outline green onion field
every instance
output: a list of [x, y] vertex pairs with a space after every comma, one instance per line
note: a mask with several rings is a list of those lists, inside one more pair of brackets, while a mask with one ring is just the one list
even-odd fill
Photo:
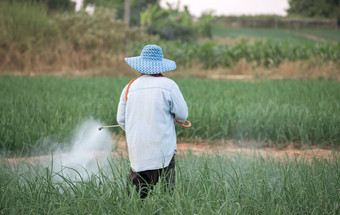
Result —
[[[338, 82], [328, 81], [299, 81], [295, 80], [279, 81], [272, 80], [266, 81], [237, 81], [193, 79], [188, 78], [176, 80], [181, 89], [189, 107], [189, 119], [193, 126], [189, 129], [177, 129], [178, 136], [185, 139], [228, 139], [251, 140], [262, 142], [282, 143], [297, 142], [304, 144], [340, 146], [340, 86]], [[131, 78], [73, 78], [0, 76], [1, 105], [0, 114], [0, 146], [2, 150], [24, 150], [29, 151], [33, 148], [38, 148], [45, 138], [52, 137], [59, 141], [70, 136], [78, 123], [90, 118], [95, 119], [107, 124], [116, 124], [116, 113], [120, 94], [125, 85], [129, 82]]]
[[248, 157], [241, 155], [231, 157], [206, 155], [196, 156], [188, 154], [177, 159], [176, 168], [176, 189], [172, 195], [162, 192], [161, 184], [157, 184], [152, 195], [142, 202], [135, 190], [129, 198], [126, 191], [128, 184], [126, 182], [129, 165], [126, 159], [111, 160], [108, 169], [102, 169], [88, 180], [81, 179], [74, 181], [65, 177], [56, 182], [53, 177], [60, 176], [61, 172], [53, 172], [47, 167], [41, 167], [22, 163], [12, 167], [3, 160], [0, 177], [1, 186], [1, 212], [5, 214], [133, 214], [339, 214], [340, 208], [339, 202], [340, 196], [339, 183], [340, 179], [339, 158], [335, 160], [321, 160], [315, 159], [310, 162], [302, 160], [288, 160], [277, 162], [270, 158]]
[[[279, 215], [340, 214], [340, 34], [339, 1], [310, 1], [288, 0], [289, 8], [284, 8], [288, 15], [266, 14], [233, 16], [218, 14], [208, 8], [199, 17], [179, 1], [173, 4], [155, 0], [139, 1], [85, 0], [80, 6], [81, 1], [59, 0], [0, 0], [0, 214], [62, 214], [84, 214], [201, 215], [230, 214]], [[163, 73], [177, 83], [188, 105], [190, 129], [176, 125], [177, 140], [175, 186], [174, 192], [164, 192], [164, 182], [160, 181], [143, 201], [128, 178], [130, 165], [125, 134], [116, 121], [118, 102], [124, 87], [139, 74], [126, 64], [123, 58], [138, 56], [146, 44], [155, 44], [161, 47], [163, 58], [176, 61], [176, 70]]]
[[[176, 162], [176, 189], [172, 195], [164, 193], [160, 183], [146, 200], [141, 201], [135, 191], [128, 197], [126, 188], [134, 189], [127, 182], [129, 164], [126, 157], [111, 157], [108, 166], [100, 168], [98, 172], [85, 179], [74, 169], [75, 174], [79, 174], [78, 180], [74, 180], [52, 170], [50, 165], [35, 164], [24, 160], [14, 163], [8, 161], [7, 156], [26, 156], [35, 150], [44, 153], [44, 139], [49, 138], [59, 142], [70, 137], [77, 125], [87, 119], [95, 119], [107, 124], [114, 124], [118, 98], [124, 86], [129, 82], [130, 78], [100, 78], [30, 77], [0, 76], [1, 105], [0, 136], [2, 155], [0, 162], [0, 211], [4, 214], [173, 214], [338, 214], [340, 210], [340, 178], [339, 157], [337, 153], [326, 159], [315, 158], [311, 160], [298, 159], [277, 161], [271, 157], [251, 156], [240, 154], [231, 156], [212, 154], [195, 155], [190, 153], [178, 156]], [[296, 142], [307, 145], [330, 146], [338, 147], [340, 143], [340, 86], [338, 82], [326, 81], [234, 81], [188, 78], [176, 80], [187, 100], [192, 127], [188, 129], [177, 128], [178, 136], [183, 139], [226, 139], [251, 140], [276, 144]], [[115, 130], [120, 136], [123, 132]]]

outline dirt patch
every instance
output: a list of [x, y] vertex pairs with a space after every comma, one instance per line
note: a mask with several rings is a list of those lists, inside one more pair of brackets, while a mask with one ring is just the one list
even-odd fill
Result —
[[[179, 141], [181, 142], [177, 144], [177, 155], [181, 157], [188, 153], [192, 153], [198, 156], [208, 154], [212, 155], [217, 154], [223, 156], [229, 156], [244, 155], [261, 157], [265, 159], [273, 159], [276, 161], [282, 161], [287, 159], [296, 160], [304, 159], [310, 161], [314, 159], [336, 159], [340, 158], [340, 150], [338, 149], [311, 147], [307, 149], [302, 149], [301, 145], [297, 144], [282, 144], [277, 147], [265, 147], [253, 142], [239, 144], [237, 141], [222, 141], [211, 143], [201, 140], [198, 144]], [[121, 138], [117, 141], [114, 137], [115, 147], [111, 155], [117, 158], [122, 157], [127, 158], [128, 156], [127, 146], [125, 138]], [[7, 160], [9, 164], [16, 164], [19, 162], [24, 162], [33, 163], [50, 161], [51, 157], [46, 155], [44, 156], [39, 156], [24, 158], [11, 158]], [[100, 151], [93, 151], [90, 155], [96, 158], [103, 156], [104, 152]], [[61, 158], [66, 158], [69, 156], [66, 152], [65, 154], [54, 155], [54, 159]]]
[[[297, 144], [283, 144], [278, 147], [263, 147], [256, 143], [251, 142], [239, 144], [241, 143], [231, 141], [227, 142], [223, 141], [211, 143], [206, 143], [208, 142], [202, 140], [197, 144], [190, 143], [181, 141], [177, 145], [177, 153], [179, 156], [183, 155], [188, 152], [192, 153], [196, 155], [211, 154], [217, 154], [225, 156], [233, 156], [241, 154], [252, 156], [260, 156], [264, 158], [272, 158], [275, 160], [296, 159], [304, 158], [306, 160], [311, 160], [315, 158], [324, 159], [332, 159], [340, 157], [340, 151], [336, 149], [325, 148], [315, 147], [311, 147], [307, 149], [302, 149], [301, 145]], [[115, 155], [121, 155], [125, 157], [128, 155], [127, 150], [127, 145], [125, 139], [121, 138], [116, 146], [116, 150]]]

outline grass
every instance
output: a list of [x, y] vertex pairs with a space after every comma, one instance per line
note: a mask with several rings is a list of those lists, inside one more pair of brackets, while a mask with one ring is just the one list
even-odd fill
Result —
[[214, 26], [212, 32], [214, 36], [224, 37], [228, 37], [233, 39], [244, 38], [266, 39], [283, 40], [288, 40], [302, 42], [309, 41], [309, 42], [313, 41], [313, 40], [298, 34], [300, 33], [320, 37], [330, 41], [340, 42], [340, 30], [311, 29], [288, 30], [284, 29], [274, 29], [244, 28], [226, 28], [218, 26]]
[[163, 192], [159, 183], [152, 194], [142, 202], [135, 191], [130, 198], [127, 194], [126, 189], [127, 185], [128, 163], [126, 159], [110, 160], [108, 168], [102, 167], [98, 173], [85, 180], [81, 178], [77, 181], [64, 177], [60, 181], [53, 180], [62, 172], [52, 172], [49, 167], [33, 165], [25, 163], [15, 166], [10, 166], [3, 157], [0, 167], [0, 180], [1, 184], [0, 195], [0, 212], [4, 214], [141, 214], [340, 214], [340, 189], [339, 185], [340, 177], [339, 159], [329, 160], [314, 160], [310, 162], [299, 160], [276, 162], [270, 158], [261, 158], [238, 155], [230, 157], [206, 155], [202, 157], [188, 154], [177, 158], [176, 163], [176, 189], [172, 195]]
[[300, 30], [294, 30], [293, 32], [301, 33], [306, 34], [307, 34], [323, 38], [331, 41], [340, 42], [340, 30], [329, 30], [311, 29], [304, 29]]
[[[187, 139], [234, 139], [278, 143], [297, 142], [307, 144], [327, 145], [340, 146], [340, 83], [333, 81], [298, 81], [294, 80], [278, 81], [257, 81], [251, 82], [216, 80], [204, 80], [193, 78], [179, 80], [175, 79], [183, 93], [189, 107], [189, 119], [193, 126], [189, 129], [177, 128], [177, 133], [179, 137]], [[119, 96], [123, 88], [131, 78], [121, 78], [117, 79], [105, 78], [74, 78], [1, 76], [0, 81], [0, 149], [4, 151], [21, 151], [29, 152], [33, 149], [41, 150], [46, 139], [51, 139], [61, 143], [65, 138], [69, 138], [78, 124], [89, 118], [99, 120], [104, 124], [116, 124], [116, 114]]]
[[21, 1], [19, 2], [0, 2], [0, 71], [23, 71], [27, 72], [36, 71], [52, 71], [69, 70], [72, 68], [79, 70], [89, 70], [95, 68], [100, 69], [105, 68], [111, 70], [117, 67], [117, 58], [121, 59], [121, 55], [125, 52], [127, 41], [144, 41], [149, 37], [137, 29], [131, 29], [122, 21], [116, 19], [116, 13], [111, 10], [97, 7], [95, 13], [91, 16], [84, 12], [75, 13], [71, 12], [48, 14], [46, 6], [40, 1]]
[[225, 28], [217, 26], [215, 26], [212, 31], [212, 34], [215, 36], [224, 37], [228, 37], [233, 39], [242, 38], [248, 38], [265, 39], [286, 40], [293, 40], [301, 42], [302, 41], [313, 41], [309, 39], [302, 36], [297, 35], [289, 31], [282, 29], [270, 29], [248, 28]]
[[58, 141], [62, 140], [70, 135], [81, 121], [88, 118], [101, 119], [105, 124], [114, 123], [116, 122], [115, 118], [116, 106], [121, 90], [124, 86], [127, 79], [112, 79], [108, 80], [95, 78], [63, 78], [41, 77], [34, 78], [22, 77], [1, 77], [1, 85], [0, 89], [1, 99], [1, 149], [30, 148], [43, 143], [44, 138], [51, 137]]

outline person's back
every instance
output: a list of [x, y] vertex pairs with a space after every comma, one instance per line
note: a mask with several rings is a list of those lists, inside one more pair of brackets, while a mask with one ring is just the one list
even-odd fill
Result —
[[118, 112], [122, 112], [121, 109], [125, 108], [124, 116], [120, 115], [117, 119], [120, 125], [124, 125], [127, 141], [131, 166], [136, 172], [167, 167], [176, 149], [176, 134], [175, 130], [174, 119], [184, 122], [188, 115], [188, 109], [183, 97], [176, 83], [170, 79], [163, 77], [155, 77], [147, 75], [143, 75], [133, 82], [128, 91], [127, 98], [127, 102], [125, 101], [126, 87], [123, 91], [120, 100], [121, 105]]
[[177, 67], [175, 62], [164, 58], [160, 47], [155, 45], [148, 45], [143, 48], [140, 56], [125, 59], [130, 66], [140, 72], [141, 76], [127, 85], [122, 92], [118, 106], [117, 119], [120, 126], [125, 130], [131, 167], [129, 177], [130, 181], [136, 186], [137, 191], [141, 191], [141, 197], [144, 198], [147, 194], [147, 188], [150, 184], [151, 187], [157, 183], [160, 177], [164, 177], [165, 181], [171, 185], [170, 189], [173, 189], [175, 182], [175, 161], [176, 143], [175, 120], [180, 123], [184, 123], [188, 116], [188, 108], [181, 92], [176, 83], [170, 79], [164, 77], [161, 73], [173, 70]]

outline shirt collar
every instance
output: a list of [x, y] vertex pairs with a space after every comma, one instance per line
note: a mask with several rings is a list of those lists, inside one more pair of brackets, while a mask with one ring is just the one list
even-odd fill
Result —
[[155, 77], [164, 77], [162, 73], [154, 74], [147, 74], [141, 73], [140, 76], [147, 75], [149, 75]]

